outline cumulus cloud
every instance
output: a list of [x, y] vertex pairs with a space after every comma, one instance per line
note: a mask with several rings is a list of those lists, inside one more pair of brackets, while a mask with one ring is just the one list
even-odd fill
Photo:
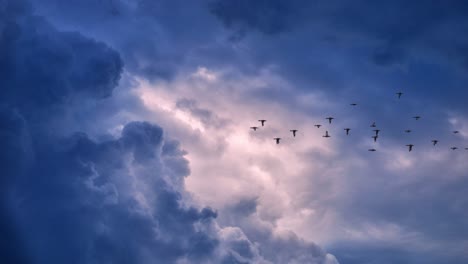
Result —
[[[379, 261], [383, 258], [395, 261], [406, 258], [396, 256], [392, 258], [385, 254], [379, 257], [377, 252], [396, 252], [407, 258], [432, 253], [435, 263], [444, 257], [444, 251], [458, 244], [449, 254], [452, 258], [462, 257], [465, 233], [451, 237], [453, 241], [446, 241], [445, 232], [450, 232], [445, 227], [451, 226], [460, 231], [459, 219], [465, 219], [463, 212], [449, 206], [452, 200], [457, 200], [464, 204], [463, 193], [466, 188], [464, 153], [453, 153], [446, 147], [457, 142], [450, 133], [449, 116], [440, 109], [435, 108], [417, 123], [409, 116], [407, 121], [401, 117], [402, 108], [408, 112], [416, 108], [407, 101], [398, 102], [399, 108], [390, 109], [379, 124], [385, 136], [377, 145], [379, 152], [371, 156], [366, 148], [377, 146], [371, 142], [372, 131], [365, 129], [376, 116], [361, 113], [367, 109], [343, 111], [328, 95], [310, 93], [306, 103], [303, 95], [291, 92], [294, 88], [272, 72], [253, 77], [247, 75], [231, 80], [232, 73], [207, 69], [218, 79], [194, 82], [191, 76], [182, 75], [173, 82], [153, 86], [142, 80], [139, 94], [147, 107], [157, 116], [168, 115], [175, 118], [163, 121], [165, 126], [179, 136], [189, 153], [187, 157], [193, 165], [191, 177], [187, 179], [188, 188], [205, 204], [215, 204], [219, 210], [218, 222], [227, 227], [236, 223], [252, 241], [258, 243], [262, 253], [274, 248], [278, 262], [282, 255], [273, 238], [292, 230], [308, 241], [316, 241], [342, 253], [337, 256], [358, 262]], [[203, 125], [202, 118], [193, 113], [179, 118], [176, 108], [161, 108], [178, 100], [180, 95], [206, 105], [220, 117], [230, 117], [230, 126], [216, 128]], [[293, 103], [282, 104], [278, 101], [254, 99], [250, 96], [256, 90], [273, 89], [275, 83], [282, 83], [284, 91]], [[316, 123], [323, 123], [326, 112], [331, 112], [339, 116], [335, 124], [326, 127], [335, 136], [331, 142], [321, 140], [322, 131], [312, 126]], [[259, 117], [268, 119], [267, 126], [254, 133], [247, 128], [256, 123]], [[402, 129], [407, 126], [416, 126], [418, 135], [404, 138]], [[445, 142], [443, 147], [433, 148], [429, 140], [436, 134]], [[409, 153], [404, 146], [411, 139], [419, 148], [417, 154]], [[292, 139], [282, 127], [293, 128], [300, 128], [298, 138]], [[307, 242], [298, 242], [297, 247], [287, 250], [301, 255], [299, 248], [307, 248]], [[352, 123], [355, 128], [349, 137], [345, 136], [342, 128]], [[284, 142], [277, 147], [272, 141], [274, 135], [284, 136]], [[215, 98], [203, 96], [216, 91], [223, 91]], [[206, 157], [214, 153], [218, 156], [216, 164]], [[439, 221], [449, 221], [453, 224], [438, 228]], [[217, 138], [223, 138], [223, 148], [219, 149]], [[456, 118], [455, 126], [462, 127], [461, 119]], [[191, 122], [198, 122], [200, 127], [191, 126]], [[440, 121], [440, 127], [429, 129]], [[301, 239], [290, 239], [290, 245]], [[293, 104], [300, 106], [295, 109], [288, 106]], [[309, 111], [309, 105], [313, 105], [314, 111]], [[351, 246], [354, 241], [361, 246]], [[422, 225], [420, 218], [426, 219]], [[406, 249], [412, 253], [405, 255]]]
[[[15, 248], [26, 248], [34, 258], [46, 258], [27, 235], [17, 235], [26, 225], [19, 222], [21, 209], [46, 204], [41, 201], [32, 201], [27, 197], [40, 197], [37, 190], [26, 184], [34, 171], [47, 172], [54, 181], [30, 181], [49, 190], [50, 197], [60, 197], [83, 210], [82, 222], [102, 223], [98, 227], [78, 226], [86, 241], [63, 251], [79, 253], [84, 242], [89, 248], [85, 252], [121, 252], [120, 259], [144, 262], [156, 257], [181, 263], [210, 261], [229, 263], [333, 263], [337, 261], [325, 251], [333, 252], [346, 263], [396, 263], [400, 262], [443, 263], [466, 258], [466, 156], [464, 152], [451, 152], [445, 147], [465, 144], [465, 131], [454, 137], [449, 131], [465, 128], [466, 102], [465, 37], [466, 5], [460, 1], [422, 6], [395, 1], [384, 5], [360, 2], [311, 1], [145, 1], [43, 0], [34, 2], [37, 14], [46, 16], [49, 22], [30, 15], [32, 11], [23, 1], [2, 1], [2, 44], [0, 70], [2, 89], [1, 96], [2, 144], [7, 152], [1, 156], [7, 175], [20, 177], [3, 177], [1, 183], [15, 200], [2, 205], [3, 222]], [[338, 117], [330, 129], [334, 140], [324, 141], [313, 124], [323, 122], [326, 115]], [[373, 120], [382, 128], [382, 140], [373, 145], [367, 128]], [[30, 227], [47, 227], [57, 218], [43, 219], [61, 210], [42, 211], [41, 222]], [[53, 246], [64, 239], [66, 228], [61, 228], [46, 242]], [[260, 118], [268, 119], [267, 126], [255, 133], [248, 130]], [[112, 260], [108, 255], [89, 254], [83, 257], [89, 260]], [[135, 233], [111, 232], [137, 223], [139, 228], [129, 228]], [[36, 72], [30, 76], [39, 90], [28, 84], [25, 69]], [[285, 139], [279, 146], [272, 144], [272, 138], [280, 133]], [[289, 128], [299, 128], [298, 138], [287, 137]], [[429, 145], [433, 136], [441, 140], [438, 149]], [[350, 137], [342, 135], [344, 126], [353, 126]], [[404, 145], [415, 142], [415, 151], [409, 154]], [[401, 131], [411, 127], [415, 133], [403, 137]], [[405, 95], [397, 101], [393, 93], [402, 89]], [[144, 119], [160, 125], [165, 129], [143, 122], [131, 122]], [[371, 156], [366, 149], [378, 146], [378, 152]], [[68, 163], [69, 171], [50, 160]], [[166, 251], [148, 252], [155, 244]], [[69, 188], [60, 195], [55, 185]], [[360, 107], [348, 109], [349, 102], [357, 102]], [[417, 124], [409, 117], [423, 115]], [[133, 236], [136, 244], [124, 243]], [[123, 61], [127, 69], [121, 77]], [[18, 196], [20, 190], [32, 192]]]
[[[104, 99], [109, 99], [120, 80], [123, 66], [119, 53], [105, 44], [76, 32], [58, 31], [42, 17], [33, 16], [27, 3], [22, 1], [2, 1], [0, 6], [3, 14], [1, 22], [1, 86], [0, 131], [2, 146], [0, 166], [4, 168], [0, 184], [2, 196], [0, 210], [1, 232], [7, 244], [1, 242], [1, 258], [12, 263], [63, 263], [72, 260], [83, 263], [184, 263], [277, 263], [278, 257], [274, 255], [263, 256], [257, 243], [252, 242], [239, 227], [222, 227], [217, 222], [218, 213], [209, 207], [198, 207], [185, 188], [184, 178], [190, 174], [189, 161], [184, 157], [187, 153], [176, 139], [165, 138], [162, 127], [146, 122], [128, 122], [122, 126], [119, 133], [96, 139], [79, 130], [69, 134], [70, 128], [65, 128], [73, 117], [66, 112], [93, 111], [86, 104], [98, 104]], [[326, 255], [316, 245], [309, 245], [313, 251], [297, 256], [282, 255], [281, 262], [293, 261], [298, 257], [308, 263], [326, 263]], [[216, 117], [189, 100], [181, 100], [177, 105], [209, 123]], [[106, 128], [101, 124], [95, 124], [93, 131]], [[289, 240], [278, 240], [288, 244]], [[80, 102], [86, 105], [81, 109]]]

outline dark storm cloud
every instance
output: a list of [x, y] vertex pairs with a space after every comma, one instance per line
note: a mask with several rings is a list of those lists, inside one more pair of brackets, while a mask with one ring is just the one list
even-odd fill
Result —
[[[2, 147], [0, 154], [1, 177], [0, 230], [2, 237], [0, 253], [3, 260], [14, 263], [144, 263], [184, 261], [188, 263], [248, 263], [265, 262], [254, 243], [249, 240], [239, 228], [220, 229], [216, 223], [217, 212], [208, 207], [200, 209], [187, 204], [183, 178], [190, 173], [188, 162], [184, 157], [186, 153], [177, 141], [165, 138], [161, 127], [145, 122], [129, 122], [122, 128], [120, 136], [104, 136], [97, 140], [82, 132], [66, 132], [81, 127], [65, 119], [78, 120], [86, 113], [94, 123], [93, 132], [105, 129], [98, 117], [93, 117], [94, 112], [100, 115], [110, 110], [97, 111], [95, 105], [108, 106], [113, 109], [112, 103], [100, 104], [101, 100], [110, 98], [121, 77], [123, 63], [118, 53], [107, 45], [76, 32], [59, 31], [42, 17], [31, 15], [32, 9], [23, 1], [2, 1], [0, 5], [2, 14], [0, 28], [1, 32], [0, 47], [0, 83], [2, 87], [0, 103], [0, 140]], [[325, 253], [313, 246], [313, 255], [303, 251], [306, 263], [324, 263]], [[211, 120], [217, 118], [201, 108], [189, 103], [189, 110]], [[296, 258], [285, 254], [284, 260]], [[80, 6], [86, 10], [88, 6], [84, 3]], [[268, 256], [274, 261], [279, 256]], [[125, 10], [120, 10], [119, 14], [125, 15]]]
[[[276, 1], [242, 1], [218, 0], [211, 3], [211, 11], [225, 25], [236, 33], [236, 25], [242, 25], [244, 32], [251, 32], [241, 42], [249, 46], [254, 61], [259, 65], [279, 65], [277, 73], [284, 76], [295, 84], [298, 90], [326, 90], [332, 95], [348, 91], [365, 93], [393, 91], [402, 88], [417, 92], [420, 98], [428, 101], [428, 103], [451, 107], [467, 111], [460, 97], [466, 97], [466, 62], [468, 39], [464, 33], [468, 27], [468, 7], [464, 1], [438, 2], [427, 3], [398, 1], [383, 3], [371, 3], [367, 1], [305, 1], [295, 1], [280, 4]], [[266, 28], [289, 29], [272, 31]], [[447, 93], [439, 97], [442, 89]]]
[[[1, 251], [2, 259], [15, 263], [63, 263], [71, 260], [82, 263], [148, 263], [155, 259], [168, 263], [184, 257], [196, 261], [200, 261], [213, 253], [219, 243], [210, 227], [217, 213], [208, 208], [200, 210], [182, 204], [181, 194], [163, 178], [167, 160], [173, 181], [188, 175], [187, 163], [177, 142], [170, 141], [165, 145], [161, 128], [144, 122], [133, 122], [124, 127], [121, 138], [100, 142], [93, 141], [84, 133], [57, 137], [49, 130], [54, 129], [48, 122], [60, 113], [53, 112], [66, 110], [68, 102], [109, 97], [120, 79], [122, 63], [118, 54], [107, 46], [77, 33], [59, 32], [41, 18], [31, 16], [28, 7], [21, 1], [1, 1], [2, 13], [8, 14], [1, 19], [1, 53], [0, 73], [2, 90], [0, 120], [2, 181], [1, 230], [3, 243]], [[148, 208], [142, 206], [142, 196]], [[145, 183], [136, 183], [137, 178]]]
[[15, 12], [22, 1], [11, 5], [12, 1], [4, 1], [2, 12], [9, 14], [1, 18], [0, 23], [2, 23], [0, 44], [2, 48], [0, 52], [0, 84], [3, 88], [0, 92], [0, 103], [19, 108], [23, 115], [38, 114], [44, 109], [53, 109], [60, 111], [61, 106], [74, 100], [82, 100], [86, 98], [102, 98], [109, 97], [119, 80], [123, 65], [119, 55], [104, 44], [85, 37], [75, 32], [58, 32], [42, 18], [32, 16], [20, 11]]
[[[404, 116], [423, 115], [420, 137], [414, 139], [418, 148], [435, 134], [444, 135], [448, 126], [445, 110], [451, 108], [466, 114], [467, 27], [467, 7], [463, 1], [421, 3], [397, 1], [376, 4], [365, 1], [216, 1], [147, 1], [43, 0], [33, 1], [39, 15], [47, 15], [54, 27], [42, 18], [31, 15], [31, 7], [22, 1], [0, 1], [0, 141], [3, 148], [0, 154], [2, 195], [0, 231], [12, 242], [3, 246], [2, 255], [19, 264], [29, 257], [35, 262], [66, 262], [71, 256], [80, 262], [144, 263], [159, 259], [169, 262], [184, 258], [200, 262], [213, 256], [219, 248], [228, 252], [221, 259], [226, 263], [250, 263], [262, 258], [281, 264], [289, 261], [322, 263], [325, 254], [320, 248], [293, 235], [286, 239], [273, 237], [272, 230], [258, 228], [248, 219], [256, 213], [257, 199], [247, 199], [218, 214], [210, 208], [199, 209], [183, 205], [183, 180], [190, 172], [185, 152], [177, 141], [164, 138], [161, 127], [142, 122], [128, 123], [118, 139], [107, 135], [100, 141], [85, 133], [65, 134], [58, 138], [54, 134], [64, 128], [53, 118], [72, 108], [91, 124], [93, 131], [106, 130], [107, 118], [122, 106], [113, 100], [101, 112], [83, 106], [87, 102], [110, 97], [120, 79], [124, 60], [128, 71], [152, 80], [161, 78], [169, 80], [179, 73], [202, 65], [215, 69], [232, 65], [251, 74], [270, 65], [278, 66], [272, 70], [297, 87], [286, 95], [281, 85], [248, 94], [258, 100], [277, 102], [295, 108], [295, 92], [321, 91], [346, 106], [349, 99], [358, 100], [361, 108], [356, 126], [367, 127], [377, 117], [390, 144], [403, 145], [409, 143], [396, 132], [414, 124]], [[372, 167], [363, 175], [354, 175], [351, 185], [355, 195], [342, 201], [319, 201], [324, 204], [337, 207], [349, 223], [392, 221], [422, 234], [432, 241], [451, 240], [462, 243], [466, 235], [466, 183], [462, 176], [448, 183], [433, 176], [444, 177], [446, 163], [419, 169], [429, 176], [406, 187], [392, 181], [393, 172], [381, 176], [379, 167]], [[344, 263], [405, 263], [425, 260], [444, 264], [464, 254], [449, 252], [446, 259], [436, 251], [424, 255], [410, 247], [381, 245], [361, 243], [357, 246], [344, 243], [334, 246]], [[194, 100], [180, 100], [176, 106], [197, 116], [207, 125], [225, 124], [210, 109], [199, 106]], [[229, 239], [218, 237], [213, 230], [215, 218], [222, 224], [240, 226]], [[352, 156], [363, 156], [349, 144], [344, 143], [340, 161]], [[401, 88], [406, 93], [399, 106], [389, 98]], [[345, 120], [354, 118], [347, 109], [329, 109]], [[130, 106], [130, 112], [142, 106], [136, 99]], [[386, 157], [371, 159], [376, 164], [385, 163]], [[232, 31], [226, 35], [219, 28], [220, 24]], [[246, 50], [231, 49], [232, 45], [246, 46]], [[442, 142], [451, 141], [449, 136], [440, 136]], [[300, 111], [317, 111], [311, 107]]]
[[[124, 263], [148, 263], [155, 259], [170, 263], [182, 257], [187, 257], [192, 260], [199, 260], [211, 255], [218, 243], [214, 233], [210, 234], [209, 227], [217, 213], [208, 208], [200, 210], [191, 207], [183, 207], [180, 194], [166, 183], [163, 172], [165, 166], [162, 150], [164, 144], [161, 128], [147, 123], [134, 122], [127, 125], [119, 139], [98, 143], [91, 140], [84, 134], [78, 134], [35, 150], [41, 158], [32, 167], [27, 181], [16, 186], [17, 198], [23, 197], [16, 212], [18, 222], [22, 225], [21, 232], [26, 235], [28, 248], [32, 249], [33, 261], [39, 263], [45, 262], [60, 263], [73, 258], [81, 263], [105, 262]], [[177, 178], [186, 175], [172, 175]], [[138, 198], [143, 198], [145, 205]], [[173, 168], [179, 165], [172, 163]]]
[[218, 17], [223, 23], [227, 27], [237, 31], [237, 34], [243, 34], [252, 29], [257, 30], [266, 34], [275, 34], [287, 31], [293, 26], [297, 26], [297, 24], [293, 25], [297, 16], [298, 11], [300, 11], [298, 1], [291, 1], [287, 2], [283, 1], [254, 1], [242, 0], [240, 1], [214, 1], [209, 4], [210, 11]]
[[65, 2], [59, 0], [33, 1], [39, 12], [53, 21], [60, 27], [79, 30], [108, 43], [119, 51], [125, 61], [127, 70], [144, 76], [150, 80], [163, 79], [171, 79], [180, 71], [182, 66], [193, 56], [193, 50], [209, 44], [214, 38], [213, 33], [216, 29], [209, 25], [215, 24], [215, 18], [208, 15], [200, 1], [159, 1], [141, 0], [135, 1], [109, 0], [73, 0]]

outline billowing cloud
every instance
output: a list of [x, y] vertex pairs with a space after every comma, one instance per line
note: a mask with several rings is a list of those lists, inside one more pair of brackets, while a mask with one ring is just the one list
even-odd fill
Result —
[[[150, 262], [155, 259], [183, 263], [338, 263], [332, 253], [343, 263], [443, 263], [467, 260], [466, 203], [466, 88], [466, 4], [459, 1], [424, 5], [399, 1], [378, 5], [361, 1], [231, 1], [227, 0], [201, 1], [51, 0], [31, 1], [33, 8], [23, 1], [1, 1], [0, 77], [0, 96], [1, 141], [5, 151], [0, 154], [5, 173], [0, 182], [6, 198], [1, 207], [2, 229], [12, 241], [8, 255], [11, 259], [58, 260], [77, 254], [82, 262]], [[369, 125], [375, 120], [381, 132], [379, 140], [373, 144]], [[248, 130], [262, 118], [269, 120], [257, 131]], [[45, 251], [48, 245], [63, 249], [61, 255]], [[330, 114], [336, 118], [331, 125], [324, 123]], [[61, 242], [70, 237], [77, 238], [66, 246]], [[408, 142], [416, 145], [411, 153], [406, 150]], [[283, 138], [278, 146], [272, 141], [277, 135]], [[294, 139], [288, 129], [300, 129]], [[43, 244], [38, 242], [46, 232], [50, 234]], [[400, 101], [394, 94], [401, 89], [404, 93]], [[344, 134], [344, 127], [352, 127], [349, 137]], [[429, 143], [434, 137], [440, 141], [436, 147]], [[326, 129], [333, 138], [321, 138]], [[366, 151], [375, 146], [377, 153]], [[312, 125], [322, 123], [320, 130]], [[420, 121], [411, 117], [421, 115]]]
[[[161, 122], [181, 139], [188, 152], [192, 174], [187, 180], [188, 188], [205, 204], [215, 204], [220, 210], [218, 222], [227, 226], [236, 223], [254, 242], [258, 242], [262, 253], [275, 247], [273, 236], [284, 237], [289, 229], [309, 241], [316, 241], [344, 254], [337, 257], [359, 263], [384, 259], [394, 262], [429, 254], [433, 264], [445, 259], [464, 258], [463, 251], [466, 245], [466, 235], [463, 230], [465, 214], [459, 209], [465, 207], [466, 176], [465, 152], [451, 152], [448, 146], [464, 144], [463, 135], [452, 135], [451, 130], [462, 129], [464, 122], [462, 118], [449, 115], [440, 109], [433, 109], [433, 114], [416, 121], [410, 116], [400, 116], [401, 109], [414, 109], [407, 101], [392, 101], [401, 108], [392, 109], [378, 125], [382, 130], [381, 138], [376, 144], [372, 143], [372, 130], [368, 127], [375, 116], [355, 113], [365, 111], [368, 106], [353, 108], [347, 103], [348, 111], [339, 110], [332, 98], [317, 93], [295, 94], [289, 83], [271, 71], [255, 77], [241, 75], [231, 80], [232, 72], [208, 70], [209, 76], [216, 76], [215, 80], [194, 74], [181, 76], [173, 82], [154, 86], [142, 80], [139, 90], [143, 102], [157, 117], [168, 115], [174, 117]], [[204, 126], [203, 117], [194, 113], [180, 115], [177, 106], [178, 99], [181, 95], [208, 107], [221, 118], [230, 117], [229, 125], [218, 127]], [[291, 103], [282, 105], [280, 101], [254, 100], [250, 95], [259, 90], [266, 90], [280, 82]], [[333, 141], [321, 138], [324, 130], [313, 127], [320, 122], [332, 135]], [[260, 118], [268, 119], [267, 125], [254, 132], [249, 130], [250, 125], [257, 125]], [[326, 125], [325, 115], [332, 112], [337, 118], [332, 125]], [[444, 144], [433, 147], [429, 141], [436, 135]], [[409, 153], [405, 145], [408, 140], [416, 144], [415, 151]], [[298, 138], [293, 138], [287, 131], [291, 128], [299, 128]], [[408, 126], [415, 129], [416, 135], [405, 135], [403, 129]], [[272, 142], [276, 135], [284, 138], [278, 147]], [[342, 129], [346, 126], [354, 127], [348, 137]], [[383, 252], [399, 252], [392, 258], [386, 254], [378, 255]], [[379, 149], [375, 154], [367, 151], [371, 146]], [[218, 93], [216, 99], [203, 95]], [[217, 162], [213, 163], [209, 155], [216, 155]], [[438, 122], [445, 124], [431, 129]], [[281, 256], [280, 250], [275, 250], [277, 257]], [[421, 257], [420, 264], [429, 259]], [[297, 109], [290, 108], [293, 103]], [[458, 201], [453, 208], [453, 201]]]
[[[22, 1], [2, 1], [1, 32], [1, 68], [0, 131], [2, 146], [0, 166], [4, 168], [0, 185], [2, 191], [1, 214], [1, 233], [8, 244], [1, 244], [1, 258], [12, 263], [63, 263], [72, 260], [82, 263], [192, 263], [275, 263], [279, 262], [337, 263], [335, 259], [314, 244], [303, 242], [298, 238], [274, 238], [275, 243], [287, 245], [297, 250], [299, 255], [287, 253], [275, 254], [273, 247], [268, 255], [260, 251], [270, 249], [267, 240], [261, 248], [258, 242], [252, 242], [239, 226], [221, 226], [217, 221], [218, 214], [216, 210], [198, 205], [185, 187], [185, 179], [190, 173], [189, 161], [185, 158], [186, 152], [178, 141], [165, 136], [160, 126], [146, 122], [132, 121], [109, 128], [106, 123], [90, 123], [100, 120], [90, 116], [88, 122], [81, 122], [83, 112], [100, 116], [110, 110], [99, 108], [112, 106], [112, 95], [122, 78], [123, 62], [118, 52], [103, 43], [77, 32], [59, 31], [41, 17], [33, 16], [29, 5]], [[209, 111], [199, 107], [195, 101], [180, 99], [175, 106], [203, 120], [203, 124], [212, 124], [218, 117]], [[226, 122], [219, 118], [219, 124], [213, 127], [223, 127]], [[116, 96], [119, 101], [119, 93], [128, 93], [119, 89]]]

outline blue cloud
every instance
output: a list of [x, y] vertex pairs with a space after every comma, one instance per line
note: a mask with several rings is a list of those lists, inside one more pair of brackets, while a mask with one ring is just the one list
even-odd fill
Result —
[[[447, 133], [449, 112], [466, 116], [466, 76], [468, 40], [465, 36], [467, 5], [462, 1], [424, 5], [396, 1], [378, 5], [361, 1], [289, 1], [137, 1], [51, 0], [31, 1], [36, 10], [24, 1], [0, 0], [0, 153], [2, 201], [0, 207], [0, 230], [11, 243], [2, 245], [2, 256], [16, 263], [66, 262], [71, 256], [82, 262], [146, 263], [156, 259], [172, 262], [179, 260], [209, 261], [229, 263], [253, 263], [263, 261], [282, 263], [289, 261], [322, 263], [327, 255], [320, 248], [293, 235], [286, 239], [274, 237], [270, 228], [258, 230], [251, 220], [257, 212], [258, 200], [250, 197], [220, 211], [188, 205], [183, 179], [191, 173], [189, 163], [179, 142], [165, 137], [161, 127], [145, 122], [126, 122], [119, 133], [109, 135], [108, 119], [123, 108], [138, 115], [145, 107], [127, 91], [113, 98], [125, 67], [129, 73], [154, 81], [170, 81], [181, 73], [191, 72], [201, 65], [215, 69], [234, 68], [242, 74], [254, 76], [266, 68], [285, 79], [292, 87], [286, 94], [282, 82], [260, 89], [247, 89], [244, 95], [253, 101], [272, 102], [301, 113], [317, 114], [316, 106], [306, 107], [297, 103], [297, 97], [316, 91], [342, 105], [348, 105], [350, 100], [359, 102], [359, 114], [342, 107], [321, 108], [338, 116], [337, 123], [351, 119], [357, 127], [368, 127], [370, 122], [377, 119], [387, 146], [404, 146], [410, 138], [418, 150], [436, 135], [444, 144], [464, 143]], [[330, 183], [325, 180], [309, 200], [334, 208], [353, 226], [360, 227], [363, 222], [380, 223], [391, 222], [422, 235], [429, 242], [440, 242], [441, 251], [451, 243], [462, 243], [466, 238], [466, 180], [460, 175], [450, 181], [440, 180], [451, 165], [449, 158], [440, 163], [421, 167], [414, 183], [400, 185], [393, 180], [395, 172], [382, 171], [379, 166], [387, 161], [385, 156], [367, 157], [355, 149], [355, 142], [342, 142], [342, 151], [332, 161], [312, 152], [309, 159], [333, 166], [350, 157], [363, 157], [372, 162], [367, 169], [348, 172], [353, 181], [345, 183], [354, 192], [339, 200], [325, 201], [315, 196]], [[423, 263], [442, 263], [466, 257], [463, 253], [447, 250], [446, 256], [438, 252], [430, 252], [425, 256], [419, 251], [399, 245], [345, 242], [329, 246], [345, 263]], [[212, 109], [190, 98], [177, 100], [176, 107], [200, 120], [207, 127], [222, 128], [226, 121]], [[401, 137], [401, 130], [414, 127], [414, 121], [403, 116], [423, 114], [417, 136]], [[406, 93], [397, 106], [391, 98], [399, 88]], [[121, 91], [133, 85], [125, 82]], [[224, 76], [235, 80], [239, 75]]]
[[[249, 263], [268, 262], [255, 245], [245, 235], [241, 229], [234, 227], [225, 230], [216, 223], [218, 212], [208, 207], [198, 208], [192, 205], [184, 187], [184, 179], [190, 172], [188, 161], [183, 157], [186, 153], [176, 140], [165, 139], [162, 127], [146, 122], [128, 122], [121, 130], [120, 135], [93, 138], [71, 123], [81, 111], [94, 115], [95, 106], [105, 99], [110, 99], [121, 78], [124, 60], [118, 52], [102, 42], [75, 32], [57, 30], [45, 18], [33, 15], [33, 9], [24, 1], [11, 1], [1, 0], [0, 4], [2, 15], [0, 22], [1, 38], [0, 84], [2, 88], [0, 100], [0, 140], [2, 147], [0, 154], [0, 167], [4, 168], [0, 183], [2, 198], [0, 204], [0, 231], [2, 238], [0, 257], [10, 263], [64, 263], [72, 261], [84, 263], [173, 263], [180, 261], [191, 263]], [[322, 263], [325, 255], [316, 245], [299, 242], [301, 248], [314, 250], [314, 254], [302, 257], [308, 262]], [[211, 113], [189, 103], [188, 109], [206, 117], [208, 123], [213, 117]], [[94, 123], [93, 131], [103, 129], [101, 123]], [[275, 262], [280, 255], [271, 254], [268, 258]], [[281, 259], [292, 259], [287, 255], [281, 254]], [[289, 240], [275, 239], [287, 245]]]

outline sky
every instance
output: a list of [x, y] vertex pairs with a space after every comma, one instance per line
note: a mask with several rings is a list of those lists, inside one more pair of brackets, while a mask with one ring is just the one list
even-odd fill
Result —
[[[423, 264], [468, 263], [468, 137], [468, 73], [468, 4], [464, 1], [415, 1], [255, 0], [0, 0], [0, 238], [0, 256], [4, 263], [139, 263], [200, 263]], [[380, 130], [377, 142], [373, 142], [372, 122]], [[274, 137], [282, 137], [280, 144], [275, 144]], [[257, 120], [267, 119], [264, 127]], [[410, 153], [406, 144], [415, 145]], [[331, 124], [324, 118], [335, 117]], [[332, 137], [322, 137], [327, 130]], [[297, 128], [296, 138], [290, 131]], [[348, 136], [343, 129], [351, 128]]]

